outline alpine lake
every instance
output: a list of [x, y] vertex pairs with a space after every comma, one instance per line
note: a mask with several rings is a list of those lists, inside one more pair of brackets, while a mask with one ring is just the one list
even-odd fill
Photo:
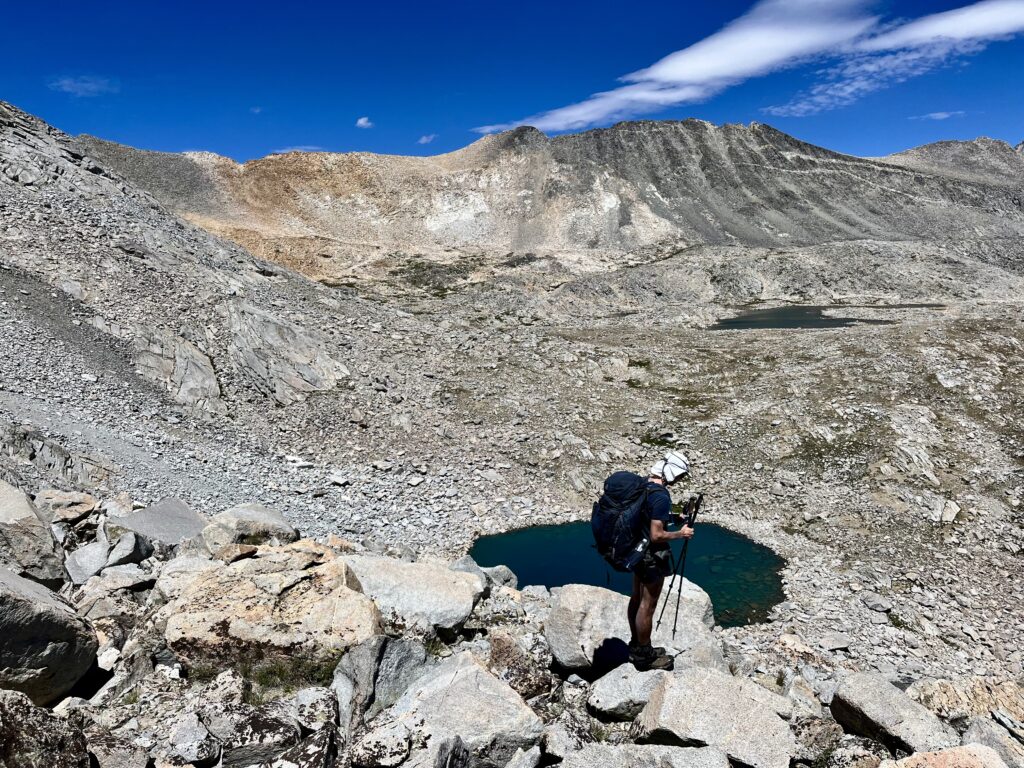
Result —
[[[695, 535], [690, 541], [685, 562], [685, 577], [705, 590], [713, 601], [716, 622], [726, 628], [766, 621], [773, 606], [785, 600], [781, 577], [784, 560], [772, 550], [742, 535], [712, 523], [703, 523], [698, 519]], [[541, 585], [551, 588], [573, 583], [594, 585], [629, 594], [632, 587], [632, 575], [613, 571], [595, 551], [589, 520], [565, 524], [531, 527], [479, 538], [469, 553], [480, 566], [487, 567], [504, 563], [517, 575], [520, 586]], [[671, 544], [677, 563], [683, 547], [681, 540]], [[667, 578], [662, 600], [668, 591]]]

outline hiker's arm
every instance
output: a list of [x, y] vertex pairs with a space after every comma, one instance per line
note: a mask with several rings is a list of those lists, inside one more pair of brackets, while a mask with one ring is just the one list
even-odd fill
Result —
[[687, 539], [693, 536], [694, 530], [688, 526], [684, 526], [678, 531], [669, 531], [665, 529], [664, 522], [660, 520], [651, 520], [651, 543], [656, 544], [663, 543], [679, 539]]

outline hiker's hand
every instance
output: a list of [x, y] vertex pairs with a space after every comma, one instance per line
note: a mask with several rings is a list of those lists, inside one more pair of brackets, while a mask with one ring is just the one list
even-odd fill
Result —
[[693, 537], [694, 533], [694, 528], [687, 526], [683, 526], [680, 531], [682, 538], [688, 539]]

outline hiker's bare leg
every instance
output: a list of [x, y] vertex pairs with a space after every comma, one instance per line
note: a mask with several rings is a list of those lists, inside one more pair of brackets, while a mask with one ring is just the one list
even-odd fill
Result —
[[635, 619], [637, 644], [642, 646], [650, 644], [653, 624], [653, 618], [665, 579], [661, 578], [656, 581], [642, 585], [642, 595], [638, 612]]
[[638, 575], [634, 573], [633, 578], [633, 586], [628, 608], [628, 619], [630, 631], [630, 643], [635, 644], [637, 640], [637, 615], [640, 608], [644, 590], [644, 586]]

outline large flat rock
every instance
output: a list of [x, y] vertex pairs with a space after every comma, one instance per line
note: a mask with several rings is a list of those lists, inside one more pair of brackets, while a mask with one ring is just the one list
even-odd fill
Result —
[[260, 654], [280, 658], [300, 656], [327, 660], [379, 633], [379, 614], [373, 602], [359, 591], [359, 586], [348, 566], [330, 551], [311, 542], [298, 542], [287, 546], [261, 548], [256, 557], [186, 572], [188, 577], [177, 596], [158, 612], [169, 647], [187, 660], [216, 659], [227, 661], [247, 661]]
[[629, 721], [633, 720], [648, 702], [655, 689], [670, 672], [656, 670], [638, 671], [631, 664], [626, 663], [612, 670], [600, 678], [592, 685], [587, 702], [588, 709], [597, 716], [606, 719]]
[[23, 692], [38, 704], [47, 704], [57, 700], [67, 693], [89, 668], [95, 658], [97, 647], [97, 638], [90, 624], [76, 613], [69, 603], [40, 584], [22, 577], [4, 568], [0, 568], [0, 687]]
[[176, 545], [200, 535], [209, 521], [205, 516], [195, 511], [182, 500], [174, 498], [166, 498], [150, 506], [116, 519], [109, 527], [112, 532], [126, 530], [140, 534], [150, 540], [170, 545]]
[[682, 670], [664, 678], [635, 722], [634, 729], [637, 741], [664, 744], [713, 746], [725, 752], [731, 761], [754, 768], [788, 768], [791, 758], [798, 752], [798, 746], [787, 724], [777, 712], [784, 706], [774, 700], [780, 698], [749, 680], [736, 678], [716, 670], [695, 668]]
[[202, 532], [203, 540], [211, 552], [216, 553], [222, 548], [230, 544], [273, 544], [278, 545], [295, 541], [298, 537], [298, 533], [278, 511], [258, 504], [243, 504], [231, 508], [214, 516]]
[[0, 565], [5, 565], [16, 573], [55, 589], [61, 585], [65, 577], [60, 550], [50, 532], [48, 525], [37, 512], [26, 494], [7, 483], [0, 480]]
[[504, 765], [519, 748], [528, 749], [540, 738], [543, 726], [539, 718], [508, 685], [499, 680], [475, 660], [470, 653], [466, 652], [449, 658], [417, 679], [394, 705], [382, 713], [375, 722], [375, 729], [406, 728], [409, 733], [427, 739], [432, 748], [453, 737], [458, 737], [471, 752], [485, 759], [489, 764]]
[[[566, 669], [582, 670], [595, 666], [614, 667], [626, 660], [628, 653], [629, 628], [627, 617], [628, 597], [604, 588], [573, 584], [556, 589], [551, 609], [544, 624], [544, 632], [556, 662]], [[676, 666], [700, 666], [727, 670], [720, 645], [709, 629], [713, 622], [710, 599], [704, 591], [690, 582], [684, 581], [677, 633], [672, 635], [674, 600], [666, 610], [666, 618], [653, 635], [652, 642], [678, 653]]]
[[954, 732], [927, 709], [880, 675], [864, 672], [850, 675], [842, 680], [833, 697], [830, 708], [834, 717], [846, 731], [878, 740], [893, 748], [901, 749], [907, 752], [921, 752], [955, 746], [959, 741]]
[[446, 564], [430, 562], [407, 562], [390, 558], [365, 555], [353, 555], [343, 558], [355, 574], [365, 594], [374, 600], [386, 621], [420, 629], [453, 628], [462, 624], [471, 614], [483, 591], [483, 585], [474, 574], [451, 570]]

